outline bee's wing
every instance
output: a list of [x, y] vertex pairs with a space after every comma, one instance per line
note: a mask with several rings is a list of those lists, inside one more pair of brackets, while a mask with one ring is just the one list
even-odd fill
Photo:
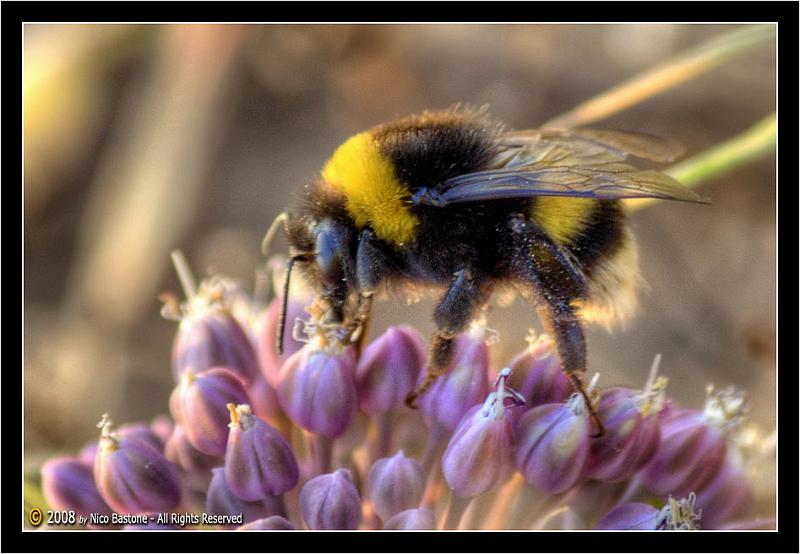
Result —
[[454, 203], [537, 196], [565, 196], [604, 199], [655, 198], [702, 203], [708, 202], [667, 175], [654, 170], [643, 170], [623, 162], [630, 155], [665, 161], [680, 153], [680, 146], [672, 142], [645, 135], [612, 131], [579, 130], [557, 131], [544, 130], [507, 133], [498, 138], [499, 153], [493, 165], [494, 169], [462, 175], [448, 180], [441, 189], [431, 193], [430, 198], [438, 207]]
[[537, 163], [530, 166], [507, 170], [492, 170], [464, 175], [448, 180], [445, 191], [435, 194], [436, 206], [464, 202], [538, 196], [565, 196], [604, 199], [657, 198], [700, 203], [709, 202], [668, 176], [653, 170], [640, 170], [624, 163], [610, 163], [602, 167], [559, 166]]
[[683, 145], [675, 141], [641, 133], [621, 131], [586, 129], [576, 129], [572, 130], [530, 130], [507, 133], [498, 138], [498, 144], [512, 150], [516, 149], [525, 157], [532, 158], [530, 161], [553, 155], [555, 150], [569, 151], [584, 159], [601, 158], [607, 161], [621, 161], [631, 155], [662, 163], [676, 160], [684, 151]]

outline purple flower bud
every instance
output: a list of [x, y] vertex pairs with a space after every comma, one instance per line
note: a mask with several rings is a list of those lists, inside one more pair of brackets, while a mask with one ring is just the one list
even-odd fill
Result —
[[249, 402], [245, 386], [236, 374], [224, 368], [213, 368], [198, 374], [189, 371], [184, 373], [177, 390], [170, 402], [174, 418], [183, 425], [187, 438], [198, 450], [213, 456], [224, 455], [227, 443], [229, 415], [227, 408], [227, 403], [244, 404]]
[[130, 436], [138, 439], [150, 445], [159, 452], [163, 453], [164, 449], [164, 442], [151, 428], [148, 424], [142, 423], [132, 423], [121, 425], [116, 432], [119, 436]]
[[230, 488], [236, 495], [245, 500], [256, 501], [268, 496], [277, 496], [295, 487], [299, 478], [299, 471], [295, 456], [288, 442], [278, 431], [252, 414], [249, 406], [228, 404], [231, 421], [224, 468], [226, 480]]
[[485, 325], [481, 322], [476, 322], [468, 332], [457, 337], [452, 361], [446, 373], [436, 381], [421, 399], [421, 407], [428, 421], [438, 424], [450, 431], [454, 431], [468, 410], [483, 402], [489, 392], [489, 353]]
[[152, 431], [161, 441], [165, 445], [172, 435], [174, 428], [174, 423], [170, 417], [165, 415], [158, 415], [151, 421], [150, 428]]
[[378, 460], [373, 464], [368, 477], [370, 495], [374, 508], [375, 513], [384, 521], [405, 510], [418, 507], [422, 499], [426, 483], [426, 478], [422, 467], [416, 460], [406, 457], [401, 449], [395, 456]]
[[506, 415], [507, 410], [506, 401], [516, 406], [521, 405], [524, 401], [518, 393], [506, 387], [506, 381], [511, 369], [505, 368], [498, 376], [494, 391], [490, 393], [483, 404], [475, 406], [466, 413], [451, 438], [442, 459], [442, 468], [446, 481], [455, 495], [462, 497], [471, 497], [494, 488], [506, 480], [512, 472], [513, 436], [512, 422]]
[[278, 398], [283, 409], [292, 420], [307, 431], [329, 437], [337, 437], [345, 433], [356, 412], [357, 396], [354, 379], [355, 365], [355, 353], [351, 346], [343, 350], [335, 344], [323, 349], [310, 344], [307, 347], [296, 353], [285, 362], [280, 371], [280, 381], [277, 388]]
[[245, 524], [275, 515], [284, 516], [283, 500], [279, 497], [267, 497], [261, 500], [252, 502], [244, 500], [235, 495], [226, 481], [224, 469], [221, 467], [212, 469], [212, 478], [208, 488], [206, 500], [206, 512], [215, 515], [237, 515], [241, 513]]
[[303, 348], [304, 343], [294, 337], [293, 328], [298, 319], [308, 321], [310, 316], [305, 310], [305, 306], [311, 305], [311, 296], [305, 293], [290, 292], [286, 315], [286, 329], [283, 340], [283, 354], [279, 354], [276, 343], [280, 321], [282, 295], [273, 300], [259, 321], [256, 341], [258, 355], [263, 375], [273, 388], [278, 388], [280, 369], [284, 362], [295, 353]]
[[697, 493], [696, 505], [702, 514], [703, 529], [723, 529], [729, 523], [750, 517], [754, 502], [754, 496], [753, 489], [743, 470], [737, 464], [727, 461], [715, 478]]
[[206, 489], [211, 479], [211, 469], [219, 465], [221, 457], [206, 454], [195, 448], [188, 439], [182, 425], [176, 425], [165, 447], [165, 457], [181, 469], [184, 473], [186, 484], [195, 489]]
[[384, 525], [383, 529], [388, 530], [432, 530], [436, 528], [434, 513], [427, 509], [410, 509], [397, 514], [388, 520]]
[[175, 508], [181, 500], [181, 488], [179, 474], [177, 468], [152, 446], [132, 436], [120, 436], [111, 433], [109, 420], [105, 416], [101, 424], [103, 430], [94, 465], [94, 477], [99, 491], [106, 503], [117, 512], [130, 513], [164, 512]]
[[658, 447], [660, 438], [658, 408], [651, 400], [630, 389], [624, 388], [614, 388], [603, 391], [598, 402], [597, 412], [606, 429], [606, 434], [592, 441], [589, 460], [586, 470], [586, 476], [595, 479], [607, 481], [621, 481], [629, 478], [651, 460]]
[[79, 454], [79, 459], [84, 463], [92, 467], [95, 460], [98, 447], [98, 441], [89, 441], [81, 450]]
[[565, 402], [574, 391], [574, 387], [564, 372], [552, 338], [546, 334], [542, 334], [537, 337], [528, 338], [529, 345], [527, 349], [513, 358], [509, 365], [512, 371], [509, 385], [520, 393], [526, 400], [525, 406], [516, 412], [518, 416], [530, 409], [541, 405]]
[[726, 438], [722, 431], [709, 423], [701, 411], [688, 409], [678, 409], [660, 422], [661, 438], [660, 445], [655, 455], [639, 474], [643, 485], [649, 490], [659, 495], [685, 495], [706, 485], [717, 475], [725, 459], [726, 447]]
[[360, 358], [356, 371], [356, 381], [359, 394], [359, 406], [365, 412], [374, 415], [403, 407], [405, 396], [415, 387], [422, 369], [425, 364], [426, 348], [423, 339], [415, 329], [407, 326], [391, 327], [367, 347]]
[[586, 520], [591, 521], [604, 514], [617, 505], [630, 485], [628, 481], [613, 482], [597, 481], [588, 479], [581, 482], [570, 491], [567, 502], [571, 508], [583, 516]]
[[597, 407], [597, 412], [606, 429], [606, 434], [592, 441], [586, 474], [589, 478], [606, 481], [621, 481], [629, 478], [651, 460], [655, 454], [660, 441], [659, 415], [664, 406], [665, 401], [664, 390], [667, 384], [667, 378], [656, 376], [660, 358], [659, 354], [654, 360], [648, 381], [643, 391], [636, 391], [621, 387], [608, 389], [602, 392]]
[[251, 401], [251, 407], [254, 413], [260, 418], [268, 421], [272, 421], [281, 416], [282, 411], [278, 400], [277, 393], [264, 376], [258, 376], [249, 387], [248, 391], [248, 395]]
[[354, 530], [358, 528], [362, 518], [361, 501], [349, 470], [339, 469], [332, 473], [320, 475], [307, 482], [300, 492], [300, 503], [303, 516], [308, 528], [314, 530]]
[[662, 509], [658, 510], [650, 505], [639, 503], [625, 503], [614, 508], [600, 520], [595, 528], [605, 530], [689, 530], [698, 529], [700, 516], [694, 509], [695, 496], [691, 493], [688, 498], [677, 500], [670, 497]]
[[659, 510], [647, 504], [639, 503], [626, 503], [617, 506], [600, 519], [595, 528], [601, 530], [655, 530], [657, 526]]
[[543, 405], [527, 412], [518, 420], [517, 429], [516, 465], [528, 482], [551, 494], [562, 493], [577, 484], [583, 476], [590, 449], [590, 424], [587, 408], [581, 396], [576, 393], [565, 403]]
[[281, 516], [272, 516], [267, 518], [263, 518], [241, 526], [237, 530], [242, 531], [265, 530], [296, 530], [296, 526]]
[[78, 515], [87, 516], [92, 513], [109, 514], [111, 510], [101, 496], [95, 484], [92, 467], [78, 458], [60, 457], [48, 460], [42, 468], [42, 490], [49, 506], [57, 510], [74, 510]]
[[248, 385], [260, 372], [257, 357], [249, 338], [235, 318], [227, 308], [199, 297], [195, 299], [193, 311], [181, 320], [180, 326], [173, 345], [173, 373], [177, 383], [186, 371], [197, 373], [216, 367], [227, 367]]

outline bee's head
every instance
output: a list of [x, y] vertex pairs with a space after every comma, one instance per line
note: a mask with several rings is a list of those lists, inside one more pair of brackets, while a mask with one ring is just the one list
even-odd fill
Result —
[[353, 287], [354, 277], [352, 269], [354, 265], [354, 256], [352, 250], [352, 236], [349, 228], [333, 222], [331, 219], [325, 218], [316, 222], [313, 228], [313, 240], [314, 244], [313, 259], [310, 263], [321, 296], [331, 308], [328, 317], [330, 323], [342, 323], [344, 316], [345, 305]]
[[340, 324], [344, 322], [347, 301], [353, 291], [355, 279], [354, 270], [353, 236], [351, 228], [328, 217], [317, 217], [308, 213], [301, 217], [288, 216], [285, 227], [291, 250], [291, 254], [286, 278], [284, 300], [287, 295], [293, 264], [300, 262], [317, 295], [328, 308], [325, 323]]

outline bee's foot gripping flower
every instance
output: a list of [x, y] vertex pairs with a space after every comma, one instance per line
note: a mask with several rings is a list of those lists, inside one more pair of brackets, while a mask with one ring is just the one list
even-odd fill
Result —
[[453, 432], [462, 420], [463, 416], [472, 408], [484, 400], [489, 391], [489, 351], [485, 325], [483, 321], [473, 324], [469, 332], [459, 335], [456, 339], [453, 359], [447, 372], [436, 380], [421, 400], [421, 409], [430, 423], [440, 426], [448, 431]]
[[553, 339], [548, 334], [542, 334], [535, 336], [531, 333], [527, 340], [528, 347], [512, 359], [508, 365], [512, 371], [509, 381], [509, 385], [519, 392], [525, 399], [525, 405], [515, 412], [516, 416], [520, 416], [530, 409], [546, 404], [563, 402], [574, 392], [574, 386], [563, 370]]
[[606, 429], [606, 435], [591, 442], [590, 454], [585, 473], [588, 478], [613, 482], [621, 481], [631, 477], [652, 459], [658, 449], [660, 438], [660, 414], [664, 401], [664, 390], [667, 384], [666, 378], [655, 378], [659, 357], [657, 357], [647, 384], [641, 392], [623, 387], [617, 387], [604, 390], [599, 397], [597, 412]]
[[423, 339], [415, 329], [407, 326], [391, 327], [382, 335], [369, 344], [360, 357], [356, 371], [356, 381], [359, 399], [359, 407], [368, 414], [375, 415], [389, 411], [403, 409], [404, 399], [408, 392], [413, 389], [425, 364], [426, 348]]
[[550, 494], [561, 494], [579, 483], [584, 476], [585, 467], [588, 461], [591, 444], [589, 410], [580, 394], [574, 393], [566, 403], [545, 404], [527, 412], [516, 424], [517, 444], [515, 452], [516, 465], [525, 478], [527, 482]]

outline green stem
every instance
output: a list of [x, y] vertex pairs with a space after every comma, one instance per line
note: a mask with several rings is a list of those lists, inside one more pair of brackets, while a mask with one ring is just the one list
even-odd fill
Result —
[[773, 150], [776, 140], [776, 118], [774, 112], [744, 132], [699, 154], [669, 168], [665, 172], [683, 184], [690, 187], [713, 178], [734, 168], [749, 162]]
[[583, 126], [601, 120], [687, 81], [712, 69], [743, 51], [775, 37], [775, 25], [747, 25], [713, 38], [654, 68], [638, 75], [586, 101], [569, 111], [543, 124], [541, 128], [569, 128]]
[[[770, 152], [774, 149], [776, 142], [776, 115], [772, 113], [742, 133], [663, 171], [686, 186], [692, 188]], [[629, 211], [634, 211], [657, 201], [653, 199], [637, 199], [626, 202]]]

